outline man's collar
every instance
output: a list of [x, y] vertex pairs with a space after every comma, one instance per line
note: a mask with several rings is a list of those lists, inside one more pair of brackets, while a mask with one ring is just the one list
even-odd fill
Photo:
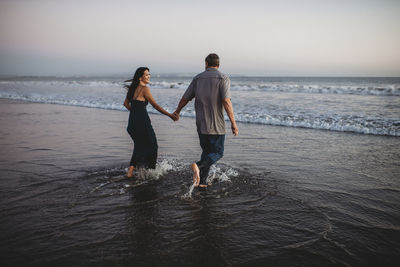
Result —
[[205, 71], [214, 70], [218, 70], [218, 68], [213, 67], [209, 67], [205, 69], [207, 70]]

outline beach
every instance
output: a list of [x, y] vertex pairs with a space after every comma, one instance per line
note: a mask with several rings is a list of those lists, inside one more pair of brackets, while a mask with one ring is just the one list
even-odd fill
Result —
[[1, 146], [0, 165], [0, 242], [2, 266], [129, 266], [364, 266], [391, 266], [400, 260], [400, 139], [395, 136], [380, 135], [247, 123], [239, 123], [239, 136], [235, 137], [228, 131], [224, 156], [211, 171], [209, 179], [211, 185], [207, 190], [191, 189], [190, 163], [199, 159], [200, 151], [194, 118], [182, 117], [177, 123], [164, 116], [151, 114], [152, 123], [158, 139], [159, 151], [158, 168], [154, 171], [139, 171], [133, 180], [124, 176], [133, 148], [133, 143], [126, 131], [128, 115], [126, 111], [63, 105], [38, 103], [2, 98], [0, 102], [0, 142]]
[[[133, 1], [8, 1], [0, 3], [0, 267], [110, 267], [254, 267], [398, 267], [400, 261], [400, 1]], [[204, 133], [219, 133], [209, 137]]]

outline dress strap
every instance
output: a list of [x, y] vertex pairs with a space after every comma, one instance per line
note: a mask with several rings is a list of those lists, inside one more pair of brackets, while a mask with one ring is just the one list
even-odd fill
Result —
[[[132, 100], [136, 100], [138, 96], [139, 96], [144, 87], [145, 86], [141, 86], [140, 90], [142, 90], [140, 91], [139, 91], [135, 98]], [[138, 87], [139, 87], [139, 86], [138, 85]]]

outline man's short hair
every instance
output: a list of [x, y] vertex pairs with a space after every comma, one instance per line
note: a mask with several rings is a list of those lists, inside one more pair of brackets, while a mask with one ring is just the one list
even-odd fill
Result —
[[207, 63], [208, 67], [219, 67], [219, 56], [217, 54], [213, 53], [212, 53], [208, 55], [205, 60]]

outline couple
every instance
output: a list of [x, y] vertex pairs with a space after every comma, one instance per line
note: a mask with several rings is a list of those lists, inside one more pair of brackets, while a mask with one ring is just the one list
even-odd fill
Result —
[[150, 119], [147, 112], [146, 107], [149, 102], [156, 110], [165, 115], [169, 116], [172, 120], [177, 121], [181, 110], [185, 107], [188, 102], [195, 98], [196, 124], [202, 150], [201, 160], [192, 164], [194, 187], [207, 187], [206, 179], [207, 179], [210, 166], [223, 156], [225, 136], [225, 125], [223, 109], [224, 108], [231, 122], [231, 128], [234, 135], [238, 135], [238, 129], [235, 121], [233, 108], [230, 99], [230, 82], [229, 78], [218, 70], [219, 66], [219, 57], [215, 54], [209, 54], [205, 60], [205, 71], [195, 76], [181, 99], [175, 112], [171, 114], [158, 105], [151, 94], [150, 89], [146, 86], [150, 80], [149, 68], [141, 67], [137, 69], [132, 80], [125, 81], [131, 82], [131, 86], [125, 86], [128, 90], [124, 105], [130, 112], [128, 126], [127, 130], [134, 142], [134, 149], [127, 175], [129, 178], [133, 177], [134, 169], [138, 167], [155, 168], [158, 148], [156, 136], [152, 127]]

